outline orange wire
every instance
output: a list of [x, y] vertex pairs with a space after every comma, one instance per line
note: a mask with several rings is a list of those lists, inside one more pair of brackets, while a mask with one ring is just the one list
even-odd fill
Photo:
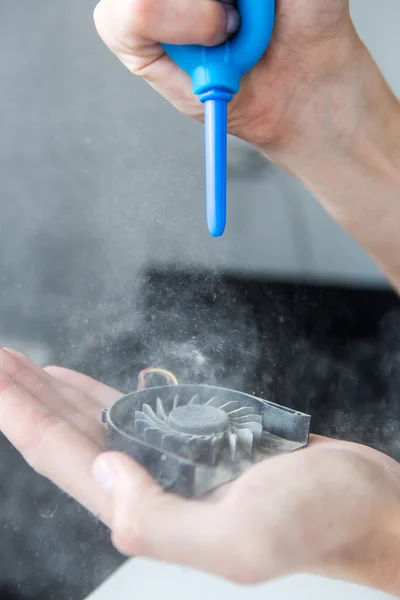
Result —
[[149, 367], [142, 370], [139, 374], [139, 389], [146, 389], [146, 384], [145, 379], [147, 375], [153, 373], [162, 375], [168, 380], [170, 385], [178, 385], [178, 381], [174, 374], [169, 371], [165, 369], [159, 368], [153, 368]]

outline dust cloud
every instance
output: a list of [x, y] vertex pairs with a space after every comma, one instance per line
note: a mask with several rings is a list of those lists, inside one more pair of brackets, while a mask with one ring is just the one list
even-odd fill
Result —
[[87, 337], [76, 343], [72, 353], [63, 356], [66, 362], [123, 391], [128, 392], [136, 390], [138, 370], [147, 366], [161, 366], [172, 370], [182, 383], [206, 383], [243, 391], [312, 414], [312, 431], [320, 434], [368, 444], [400, 459], [400, 406], [398, 389], [400, 384], [400, 311], [397, 298], [389, 292], [368, 292], [369, 301], [365, 302], [366, 292], [273, 284], [170, 269], [150, 272], [141, 278], [141, 287], [125, 315], [117, 314], [101, 321], [102, 325], [88, 344]]

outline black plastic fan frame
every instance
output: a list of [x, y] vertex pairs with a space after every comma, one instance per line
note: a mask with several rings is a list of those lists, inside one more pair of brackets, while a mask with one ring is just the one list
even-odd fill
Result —
[[269, 457], [303, 448], [308, 444], [311, 416], [238, 391], [206, 385], [170, 385], [148, 388], [131, 393], [118, 400], [109, 408], [103, 410], [102, 419], [107, 428], [107, 449], [124, 452], [141, 464], [165, 489], [185, 497], [199, 497], [235, 478], [254, 464]]

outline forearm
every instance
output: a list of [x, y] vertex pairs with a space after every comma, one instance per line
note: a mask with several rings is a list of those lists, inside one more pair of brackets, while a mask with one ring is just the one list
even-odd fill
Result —
[[389, 88], [372, 58], [360, 41], [356, 39], [355, 48], [350, 59], [337, 72], [333, 72], [317, 83], [318, 89], [314, 94], [315, 100], [307, 104], [297, 123], [300, 132], [286, 147], [280, 147], [279, 143], [266, 145], [262, 150], [278, 163], [291, 172], [307, 187], [311, 190], [330, 214], [364, 247], [386, 274], [396, 288], [400, 291], [400, 104]]
[[[362, 503], [354, 514], [353, 523], [347, 523], [347, 530], [349, 534], [349, 543], [338, 548], [336, 553], [327, 554], [325, 559], [313, 573], [323, 576], [343, 580], [377, 589], [396, 596], [400, 596], [400, 464], [382, 454], [374, 454], [374, 450], [363, 447], [364, 458], [368, 455], [373, 459], [371, 473], [374, 473], [371, 482], [373, 488], [370, 493], [365, 493]], [[363, 479], [363, 467], [361, 461], [357, 466], [357, 478], [353, 482], [353, 492]], [[364, 535], [356, 535], [357, 527], [357, 520], [361, 515], [364, 519]], [[343, 527], [345, 521], [338, 520], [337, 527]], [[347, 499], [343, 497], [343, 506], [346, 506]]]

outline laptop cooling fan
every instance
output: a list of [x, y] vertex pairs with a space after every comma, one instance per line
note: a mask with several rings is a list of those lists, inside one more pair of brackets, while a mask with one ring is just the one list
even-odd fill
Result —
[[[307, 415], [240, 392], [207, 385], [180, 385], [172, 374], [161, 369], [147, 369], [139, 375], [139, 390], [125, 396], [103, 411], [103, 422], [107, 425], [109, 449], [127, 453], [140, 463], [164, 488], [186, 497], [198, 497], [231, 480], [256, 463], [268, 457], [296, 450], [307, 446], [311, 418]], [[150, 373], [159, 373], [167, 379], [169, 385], [145, 388], [145, 376]]]

